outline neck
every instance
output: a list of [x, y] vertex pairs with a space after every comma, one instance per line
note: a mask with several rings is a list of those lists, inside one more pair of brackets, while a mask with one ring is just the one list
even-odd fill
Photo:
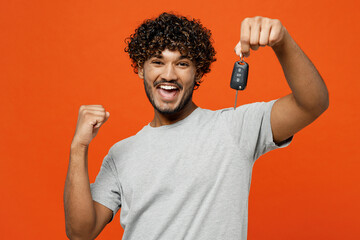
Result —
[[151, 127], [160, 127], [160, 126], [173, 124], [179, 121], [184, 119], [192, 113], [197, 107], [192, 101], [190, 103], [185, 106], [182, 110], [176, 113], [170, 114], [163, 114], [154, 109], [154, 117], [151, 123], [150, 124]]

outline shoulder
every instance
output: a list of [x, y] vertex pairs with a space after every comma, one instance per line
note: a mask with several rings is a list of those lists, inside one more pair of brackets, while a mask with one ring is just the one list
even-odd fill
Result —
[[270, 111], [273, 105], [276, 101], [277, 100], [270, 100], [272, 101], [264, 102], [255, 102], [242, 105], [237, 107], [236, 109], [232, 108], [227, 108], [218, 110], [220, 114], [227, 115], [239, 115], [248, 114], [255, 114], [260, 112]]
[[138, 132], [136, 134], [121, 140], [112, 145], [109, 151], [109, 154], [114, 160], [116, 155], [117, 157], [119, 152], [124, 153], [130, 150], [139, 140], [144, 133], [146, 128], [146, 126]]
[[237, 109], [232, 108], [228, 108], [217, 110], [219, 116], [218, 118], [221, 123], [226, 125], [231, 131], [240, 132], [244, 131], [249, 129], [243, 129], [248, 128], [252, 126], [258, 126], [265, 122], [270, 122], [270, 115], [273, 104], [277, 100], [273, 100], [268, 102], [256, 102], [242, 105], [236, 108]]

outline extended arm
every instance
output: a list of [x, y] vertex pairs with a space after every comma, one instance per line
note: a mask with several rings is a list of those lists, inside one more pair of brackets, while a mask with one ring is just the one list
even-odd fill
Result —
[[280, 21], [260, 17], [256, 17], [251, 19], [245, 19], [242, 24], [241, 29], [241, 39], [235, 50], [239, 56], [241, 51], [247, 57], [250, 53], [250, 49], [257, 50], [260, 46], [264, 46], [268, 45], [272, 47], [283, 69], [285, 77], [292, 91], [292, 93], [276, 101], [272, 109], [271, 116], [271, 123], [274, 141], [276, 143], [282, 142], [312, 122], [326, 110], [329, 104], [328, 92], [325, 84], [315, 67], [305, 54], [295, 42]]
[[323, 80], [315, 67], [305, 54], [285, 30], [284, 42], [273, 48], [283, 69], [285, 77], [293, 93], [279, 99], [274, 105], [271, 114], [271, 123], [273, 131], [274, 141], [279, 142], [284, 140], [291, 136], [312, 122], [328, 108], [329, 100], [327, 88]]

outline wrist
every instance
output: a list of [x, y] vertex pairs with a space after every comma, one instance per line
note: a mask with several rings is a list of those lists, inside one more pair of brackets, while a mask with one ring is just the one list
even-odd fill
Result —
[[86, 152], [88, 150], [89, 146], [90, 145], [86, 145], [76, 142], [72, 142], [70, 148], [71, 152]]

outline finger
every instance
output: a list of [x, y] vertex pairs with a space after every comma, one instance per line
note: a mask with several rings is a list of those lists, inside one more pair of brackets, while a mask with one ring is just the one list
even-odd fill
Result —
[[105, 109], [88, 109], [84, 110], [84, 113], [99, 115], [100, 113], [100, 115], [104, 115], [104, 117], [106, 113]]
[[87, 123], [94, 128], [97, 126], [99, 127], [99, 124], [101, 124], [102, 120], [101, 118], [94, 118], [92, 119]]
[[102, 122], [98, 122], [94, 125], [94, 129], [99, 128], [100, 128], [100, 127], [102, 124]]
[[91, 110], [87, 109], [83, 111], [83, 116], [80, 118], [84, 119], [81, 121], [87, 122], [91, 125], [95, 126], [97, 123], [106, 121], [107, 119], [107, 115], [105, 111], [97, 110]]
[[93, 126], [94, 130], [95, 128], [99, 128], [105, 123], [107, 119], [100, 117], [94, 119], [89, 123]]
[[256, 50], [259, 48], [259, 40], [261, 28], [260, 20], [256, 20], [250, 27], [250, 45], [251, 49]]
[[281, 28], [282, 26], [279, 24], [276, 24], [272, 25], [269, 37], [269, 46], [273, 46], [281, 40], [280, 38]]
[[261, 27], [260, 37], [259, 40], [259, 44], [261, 47], [265, 47], [267, 44], [268, 46], [270, 33], [271, 27], [271, 25], [267, 24], [268, 23], [263, 23]]
[[82, 112], [82, 116], [80, 116], [80, 118], [85, 120], [86, 121], [96, 119], [100, 117], [100, 118], [105, 119], [106, 115], [106, 111], [98, 110], [91, 110], [87, 109]]
[[250, 26], [248, 18], [247, 18], [245, 19], [244, 19], [241, 25], [241, 34], [240, 38], [241, 46], [241, 52], [245, 55], [243, 56], [248, 57], [250, 54]]
[[97, 108], [102, 107], [103, 109], [103, 106], [101, 105], [81, 105], [80, 108]]
[[103, 109], [103, 105], [85, 105], [88, 107], [102, 107]]
[[[110, 114], [111, 113], [107, 112], [106, 111], [105, 116], [101, 116], [101, 118], [96, 120], [99, 122], [95, 123], [97, 124], [93, 127], [96, 128], [100, 128], [100, 126], [101, 126], [109, 119], [110, 115]], [[99, 121], [97, 120], [101, 120]]]
[[80, 107], [80, 110], [88, 110], [86, 109], [93, 110], [105, 110], [105, 108], [101, 105], [84, 105]]
[[106, 112], [104, 108], [99, 106], [100, 107], [96, 107], [92, 106], [92, 107], [89, 106], [84, 105], [80, 107], [79, 112], [79, 116], [82, 116], [86, 115], [87, 112], [88, 114], [94, 112], [103, 112], [105, 115], [105, 111]]

